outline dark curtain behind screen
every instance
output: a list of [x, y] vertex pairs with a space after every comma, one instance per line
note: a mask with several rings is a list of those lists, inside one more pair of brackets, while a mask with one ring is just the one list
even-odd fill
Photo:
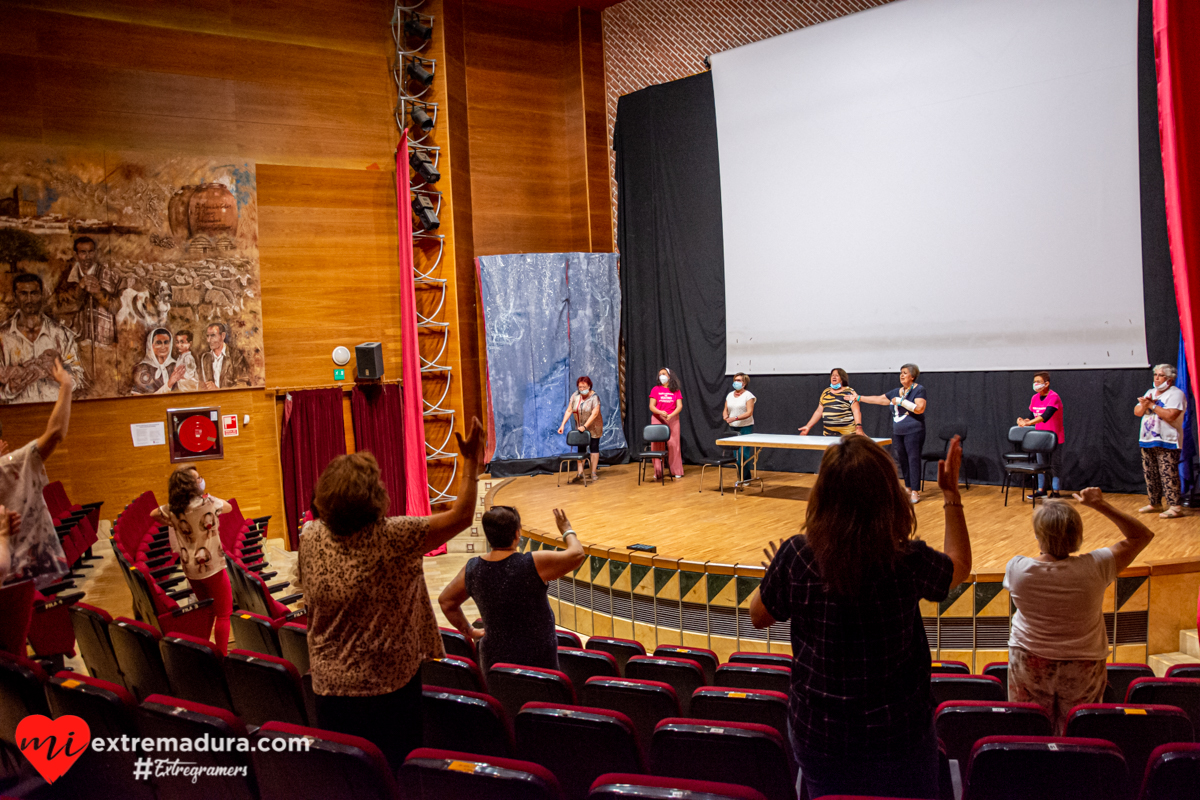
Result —
[[396, 384], [356, 385], [351, 393], [351, 408], [356, 452], [370, 451], [380, 465], [382, 479], [390, 498], [389, 516], [405, 515], [406, 488], [402, 431], [402, 387]]
[[286, 527], [293, 551], [298, 545], [297, 526], [300, 518], [311, 504], [316, 484], [321, 473], [333, 458], [345, 453], [345, 438], [342, 403], [342, 390], [337, 388], [290, 392], [285, 399], [281, 439], [281, 464], [287, 520]]
[[[623, 329], [626, 350], [628, 411], [625, 430], [632, 449], [642, 449], [641, 429], [649, 422], [648, 395], [660, 366], [668, 366], [680, 375], [685, 405], [680, 421], [684, 460], [716, 455], [715, 439], [725, 430], [720, 412], [732, 378], [725, 375], [724, 265], [716, 123], [711, 75], [703, 74], [626, 95], [619, 100], [614, 140], [618, 186], [618, 241], [622, 257]], [[1133, 404], [1151, 385], [1149, 370], [1054, 370], [1051, 383], [1065, 404], [1064, 487], [1073, 489], [1094, 484], [1115, 491], [1144, 491]], [[1143, 266], [1148, 355], [1151, 363], [1175, 363], [1179, 332], [1166, 232], [1150, 2], [1143, 0], [1139, 12], [1139, 120]], [[1027, 416], [1033, 372], [927, 372], [920, 377], [929, 399], [927, 450], [938, 446], [938, 428], [955, 419], [968, 423], [964, 469], [973, 482], [1000, 483], [1007, 431], [1018, 416]], [[753, 375], [749, 389], [759, 398], [755, 412], [756, 432], [795, 434], [811, 415], [829, 375]], [[817, 471], [819, 454], [803, 451], [765, 450], [761, 465], [770, 470]], [[893, 374], [850, 374], [851, 385], [862, 394], [878, 394], [899, 385]], [[868, 435], [887, 436], [891, 430], [885, 407], [864, 406], [864, 425]], [[1013, 289], [1036, 298], [1035, 278], [1013, 269]], [[818, 285], [796, 290], [797, 300], [824, 298]], [[1046, 298], [1047, 315], [1070, 298]], [[854, 320], [854, 297], [845, 298], [848, 324]], [[904, 313], [939, 314], [938, 307], [910, 309]], [[729, 200], [754, 203], [753, 197]]]

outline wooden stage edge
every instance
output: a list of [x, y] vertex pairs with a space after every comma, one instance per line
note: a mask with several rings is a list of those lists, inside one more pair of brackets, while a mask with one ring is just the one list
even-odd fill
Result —
[[[589, 556], [574, 574], [551, 582], [548, 589], [558, 625], [583, 634], [637, 639], [649, 648], [665, 644], [707, 647], [724, 659], [737, 650], [790, 652], [788, 625], [781, 623], [761, 632], [751, 626], [748, 613], [749, 598], [765, 573], [763, 547], [799, 532], [815, 474], [761, 473], [765, 486], [734, 494], [728, 490], [720, 494], [715, 469], [709, 468], [701, 491], [701, 468], [688, 466], [681, 481], [638, 484], [636, 464], [603, 469], [597, 483], [556, 485], [557, 475], [482, 480], [487, 489], [484, 506], [511, 505], [522, 513], [522, 551], [562, 546], [551, 510], [564, 508]], [[1037, 555], [1030, 503], [1013, 490], [1006, 507], [1000, 487], [977, 486], [961, 491], [973, 550], [973, 574], [941, 603], [921, 601], [921, 616], [935, 658], [963, 660], [977, 670], [991, 661], [1005, 660], [1013, 606], [1002, 584], [1005, 566], [1014, 555]], [[1111, 647], [1109, 660], [1146, 662], [1151, 655], [1179, 651], [1181, 633], [1196, 627], [1197, 593], [1200, 588], [1200, 515], [1168, 520], [1147, 514], [1141, 517], [1157, 535], [1145, 552], [1107, 589], [1103, 609]], [[928, 482], [916, 510], [919, 538], [941, 550], [944, 537], [944, 514], [937, 484]], [[1117, 528], [1095, 512], [1080, 506], [1085, 528], [1084, 551], [1118, 541]], [[1109, 502], [1131, 513], [1145, 503], [1144, 495], [1112, 495]], [[633, 543], [656, 546], [654, 553], [629, 549]]]

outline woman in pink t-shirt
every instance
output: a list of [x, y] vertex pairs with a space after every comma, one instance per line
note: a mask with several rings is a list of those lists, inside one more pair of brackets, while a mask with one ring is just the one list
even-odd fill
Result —
[[[655, 386], [650, 393], [649, 407], [655, 423], [667, 425], [670, 430], [670, 437], [667, 443], [652, 443], [652, 449], [658, 451], [667, 450], [671, 475], [675, 478], [683, 478], [683, 468], [680, 445], [680, 425], [679, 418], [682, 408], [682, 398], [677, 379], [669, 369], [665, 367], [658, 372], [659, 385]], [[655, 459], [655, 479], [662, 478], [662, 460]]]

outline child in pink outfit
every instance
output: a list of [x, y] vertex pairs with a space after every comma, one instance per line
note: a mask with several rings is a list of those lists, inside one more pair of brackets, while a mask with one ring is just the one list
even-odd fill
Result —
[[[680, 423], [679, 418], [682, 408], [682, 399], [677, 380], [668, 368], [662, 368], [658, 374], [659, 384], [650, 391], [649, 407], [655, 423], [667, 425], [670, 430], [670, 437], [667, 443], [652, 443], [652, 450], [662, 451], [665, 447], [667, 454], [672, 477], [683, 478], [683, 467], [680, 444]], [[655, 479], [662, 477], [662, 461], [655, 459]]]

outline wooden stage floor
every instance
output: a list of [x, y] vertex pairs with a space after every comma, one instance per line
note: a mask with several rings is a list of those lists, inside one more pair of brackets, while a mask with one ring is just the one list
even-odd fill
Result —
[[[552, 508], [565, 508], [583, 544], [621, 549], [635, 543], [656, 545], [658, 556], [704, 562], [759, 565], [767, 542], [797, 534], [804, 519], [808, 492], [816, 477], [812, 474], [764, 472], [765, 492], [756, 486], [735, 496], [728, 489], [729, 469], [725, 495], [718, 494], [716, 470], [707, 469], [704, 490], [700, 492], [700, 467], [686, 466], [684, 478], [664, 486], [654, 483], [637, 484], [637, 466], [632, 464], [601, 469], [601, 480], [586, 487], [565, 482], [557, 488], [555, 475], [512, 478], [492, 492], [491, 504], [517, 506], [525, 529], [557, 535]], [[1038, 547], [1031, 526], [1031, 505], [1012, 489], [1006, 508], [1000, 487], [976, 486], [961, 491], [972, 544], [975, 573], [1003, 573], [1007, 561], [1017, 554], [1037, 555]], [[1133, 566], [1183, 559], [1200, 559], [1200, 514], [1170, 521], [1148, 514], [1140, 517], [1157, 535]], [[941, 492], [935, 482], [926, 481], [922, 502], [917, 505], [918, 537], [940, 550], [944, 537]], [[1096, 513], [1079, 505], [1085, 523], [1085, 551], [1110, 544], [1120, 539], [1115, 526]], [[1116, 507], [1132, 512], [1147, 502], [1144, 495], [1107, 495]]]

